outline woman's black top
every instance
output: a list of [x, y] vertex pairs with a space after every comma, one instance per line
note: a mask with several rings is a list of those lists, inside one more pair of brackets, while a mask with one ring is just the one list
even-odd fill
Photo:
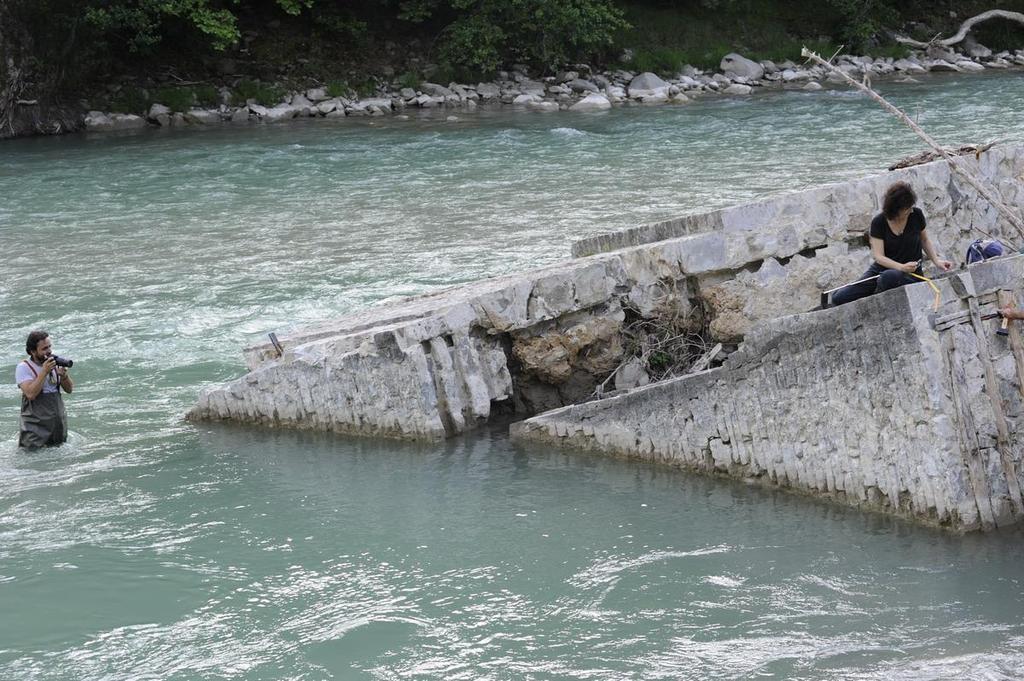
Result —
[[921, 235], [927, 225], [922, 211], [915, 206], [908, 217], [906, 225], [902, 233], [898, 235], [892, 232], [883, 213], [878, 215], [872, 220], [870, 227], [870, 236], [884, 241], [884, 255], [900, 264], [915, 261], [920, 261], [922, 257]]

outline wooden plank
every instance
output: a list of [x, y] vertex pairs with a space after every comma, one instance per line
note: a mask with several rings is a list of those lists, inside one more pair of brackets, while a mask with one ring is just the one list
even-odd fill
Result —
[[[932, 321], [933, 328], [937, 331], [942, 331], [962, 323], [970, 323], [971, 319], [970, 310], [960, 310], [962, 311], [947, 314], [935, 317]], [[990, 319], [999, 315], [994, 306], [989, 308], [986, 304], [981, 307], [981, 320]]]
[[962, 387], [967, 383], [963, 365], [959, 360], [959, 354], [956, 350], [953, 333], [942, 334], [941, 342], [946, 356], [946, 362], [950, 372], [950, 384], [955, 416], [959, 423], [958, 431], [965, 466], [973, 492], [982, 528], [987, 531], [995, 528], [995, 523], [984, 465], [982, 459], [976, 426], [969, 405], [965, 404], [960, 393]]
[[1010, 450], [1010, 440], [1009, 429], [998, 388], [998, 383], [992, 362], [987, 337], [982, 322], [977, 300], [971, 297], [968, 302], [970, 308], [972, 323], [977, 339], [980, 360], [983, 367], [986, 387], [997, 431], [997, 444], [1010, 497], [1018, 516], [1024, 516], [1024, 501]]
[[705, 370], [710, 363], [714, 358], [722, 349], [722, 343], [718, 343], [698, 359], [691, 367], [688, 374], [696, 373]]

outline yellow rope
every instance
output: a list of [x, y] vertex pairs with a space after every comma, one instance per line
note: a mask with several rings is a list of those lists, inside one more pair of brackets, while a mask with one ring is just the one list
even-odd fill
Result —
[[933, 311], [937, 312], [941, 305], [941, 293], [938, 287], [934, 284], [932, 280], [928, 278], [909, 271], [910, 276], [914, 277], [928, 283], [934, 292], [934, 300]]

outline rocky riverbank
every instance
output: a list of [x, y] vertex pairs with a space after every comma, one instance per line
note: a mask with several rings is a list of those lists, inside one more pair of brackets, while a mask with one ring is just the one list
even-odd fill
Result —
[[[841, 77], [821, 67], [791, 62], [753, 61], [733, 52], [722, 59], [718, 72], [709, 72], [685, 65], [676, 76], [665, 79], [653, 73], [635, 73], [625, 70], [597, 71], [584, 64], [543, 79], [531, 76], [523, 66], [499, 73], [496, 81], [472, 84], [421, 82], [417, 88], [382, 84], [371, 97], [339, 96], [322, 86], [285, 94], [279, 102], [261, 102], [251, 99], [242, 104], [232, 104], [238, 97], [229, 85], [219, 88], [220, 106], [175, 110], [163, 103], [153, 103], [144, 115], [119, 112], [83, 111], [82, 127], [91, 131], [123, 130], [150, 127], [177, 127], [232, 123], [272, 123], [301, 118], [335, 118], [390, 115], [405, 116], [415, 113], [472, 111], [481, 106], [491, 107], [510, 106], [533, 112], [597, 111], [628, 104], [684, 104], [696, 98], [715, 96], [746, 96], [773, 89], [818, 90], [841, 81]], [[995, 52], [968, 39], [960, 50], [934, 47], [899, 59], [864, 56], [840, 55], [833, 60], [841, 70], [855, 77], [890, 78], [911, 82], [915, 76], [933, 72], [977, 72], [1024, 67], [1024, 50]]]

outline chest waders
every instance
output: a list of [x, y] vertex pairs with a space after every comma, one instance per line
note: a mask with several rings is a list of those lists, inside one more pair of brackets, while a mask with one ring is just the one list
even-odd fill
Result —
[[[66, 413], [56, 372], [46, 379], [58, 381], [58, 391], [52, 393], [40, 392], [34, 400], [29, 400], [23, 393], [21, 407], [19, 445], [28, 449], [61, 444], [67, 440], [67, 422]], [[25, 363], [38, 377], [38, 373], [30, 363]]]

